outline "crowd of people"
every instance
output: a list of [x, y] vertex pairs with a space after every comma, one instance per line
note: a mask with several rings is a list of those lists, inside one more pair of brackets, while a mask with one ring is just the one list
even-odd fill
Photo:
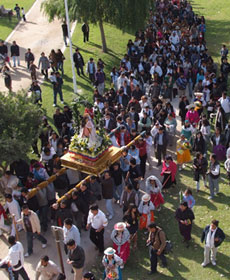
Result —
[[[205, 38], [206, 29], [205, 18], [194, 14], [190, 2], [181, 0], [156, 0], [154, 10], [150, 9], [148, 25], [145, 30], [139, 30], [135, 35], [135, 40], [128, 40], [127, 51], [119, 65], [111, 70], [110, 78], [113, 85], [111, 89], [105, 91], [105, 63], [100, 59], [96, 64], [91, 57], [86, 65], [80, 52], [77, 47], [73, 57], [78, 76], [85, 76], [84, 69], [94, 87], [93, 104], [85, 107], [81, 129], [92, 131], [95, 110], [99, 110], [103, 117], [105, 131], [109, 135], [114, 146], [124, 147], [120, 160], [114, 164], [99, 177], [92, 176], [88, 182], [83, 182], [80, 187], [60, 203], [56, 203], [56, 196], [60, 197], [73, 187], [85, 176], [78, 171], [67, 170], [67, 174], [60, 174], [61, 166], [60, 156], [67, 154], [71, 138], [74, 134], [73, 123], [73, 113], [70, 107], [64, 106], [63, 113], [58, 107], [52, 118], [57, 131], [52, 129], [45, 116], [43, 120], [43, 128], [40, 135], [41, 153], [35, 140], [32, 148], [41, 160], [31, 160], [30, 166], [24, 160], [15, 161], [1, 179], [1, 187], [7, 201], [4, 207], [0, 206], [0, 229], [10, 233], [9, 242], [12, 251], [20, 250], [20, 264], [14, 261], [11, 253], [0, 263], [3, 267], [10, 262], [16, 280], [19, 274], [25, 279], [29, 279], [23, 267], [23, 246], [14, 237], [17, 231], [25, 229], [27, 240], [27, 258], [33, 253], [33, 237], [37, 238], [45, 249], [47, 241], [41, 232], [47, 232], [49, 223], [63, 232], [65, 251], [68, 255], [67, 263], [71, 265], [74, 273], [75, 280], [82, 279], [85, 259], [85, 255], [80, 239], [84, 231], [90, 231], [89, 237], [102, 259], [104, 270], [104, 279], [122, 280], [122, 271], [128, 262], [131, 246], [134, 251], [138, 246], [138, 232], [142, 230], [149, 233], [146, 243], [150, 249], [151, 266], [149, 274], [157, 273], [158, 256], [164, 268], [168, 265], [165, 255], [168, 245], [165, 232], [155, 222], [154, 211], [160, 211], [167, 198], [166, 194], [176, 183], [177, 168], [182, 172], [187, 163], [192, 163], [196, 192], [200, 191], [200, 177], [210, 194], [209, 199], [215, 201], [215, 197], [219, 195], [220, 161], [225, 161], [225, 167], [230, 178], [230, 126], [228, 122], [230, 115], [230, 100], [227, 94], [227, 83], [230, 66], [227, 61], [228, 51], [224, 44], [221, 50], [221, 66], [219, 72], [212, 58], [208, 53]], [[191, 188], [180, 194], [180, 204], [175, 213], [175, 218], [186, 247], [190, 245], [195, 203]], [[39, 61], [45, 78], [48, 79], [48, 68], [53, 68], [49, 78], [54, 88], [54, 106], [57, 105], [57, 92], [62, 103], [63, 66], [64, 56], [59, 52], [60, 60], [56, 60], [57, 54], [53, 49], [48, 59], [43, 52]], [[217, 249], [225, 238], [225, 234], [219, 227], [219, 221], [213, 219], [202, 233], [201, 241], [205, 243], [203, 268], [211, 262], [215, 267]], [[56, 275], [63, 276], [60, 270], [46, 255], [41, 258], [37, 267], [37, 279], [42, 275]], [[104, 229], [113, 219], [118, 205], [123, 209], [123, 216], [122, 220], [115, 224], [111, 234], [112, 247], [104, 249]], [[38, 190], [37, 195], [29, 198], [28, 193], [55, 173], [58, 178], [46, 188]], [[146, 166], [153, 174], [153, 163], [151, 153], [154, 149], [160, 176], [146, 176]], [[6, 210], [15, 217], [16, 226], [9, 227], [4, 222], [7, 217]], [[40, 87], [36, 81], [36, 65], [32, 74], [33, 84], [31, 90], [38, 93]], [[34, 57], [29, 48], [26, 57], [29, 70], [33, 65]], [[178, 140], [176, 140], [177, 117], [181, 118], [182, 129]], [[146, 132], [130, 148], [124, 148], [143, 131]], [[83, 27], [84, 41], [87, 41], [89, 28]], [[175, 162], [170, 151], [175, 145], [177, 162]], [[106, 214], [99, 208], [102, 199], [105, 203]], [[88, 273], [83, 279], [95, 279], [92, 273]], [[179, 116], [172, 104], [178, 102]], [[42, 101], [40, 93], [37, 103]], [[210, 132], [214, 125], [214, 135]], [[48, 272], [47, 264], [53, 272]], [[2, 55], [3, 43], [0, 48]], [[144, 191], [139, 189], [144, 185]]]

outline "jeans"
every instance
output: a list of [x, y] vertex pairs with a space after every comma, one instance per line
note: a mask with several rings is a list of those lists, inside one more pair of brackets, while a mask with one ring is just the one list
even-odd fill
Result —
[[31, 232], [26, 232], [27, 240], [27, 245], [28, 253], [30, 256], [33, 252], [33, 236], [34, 236], [43, 244], [47, 244], [47, 240], [40, 234]]
[[122, 184], [116, 186], [115, 184], [114, 187], [113, 192], [113, 196], [115, 200], [119, 200], [120, 199], [123, 188]]
[[64, 72], [63, 65], [63, 61], [59, 62], [57, 64], [57, 70], [60, 70], [63, 76]]
[[12, 60], [13, 60], [14, 67], [16, 67], [16, 61], [18, 64], [19, 67], [20, 65], [20, 57], [18, 56], [12, 56]]
[[212, 178], [209, 174], [209, 182], [210, 196], [213, 198], [215, 196], [215, 192], [218, 193], [219, 191], [219, 178], [216, 179]]
[[75, 65], [77, 72], [77, 73], [80, 77], [80, 71], [81, 69], [81, 74], [84, 75], [83, 66], [84, 65]]
[[41, 207], [40, 206], [38, 213], [41, 225], [41, 227], [43, 231], [47, 231], [48, 225], [48, 209], [49, 211], [48, 205], [46, 205]]
[[112, 199], [105, 199], [106, 203], [106, 208], [109, 214], [109, 215], [114, 216], [114, 211], [112, 205]]
[[153, 249], [151, 249], [150, 253], [151, 269], [152, 272], [156, 272], [157, 271], [157, 267], [158, 257], [161, 259], [163, 267], [164, 266], [166, 266], [167, 265], [166, 258], [164, 254], [165, 253], [160, 253], [162, 254], [158, 256], [157, 254], [157, 250]]
[[63, 101], [63, 96], [62, 89], [58, 89], [60, 90], [55, 90], [53, 91], [54, 99], [54, 103], [56, 106], [57, 100], [57, 94], [59, 94], [60, 99], [63, 103], [64, 99]]
[[18, 280], [19, 279], [19, 275], [25, 280], [30, 280], [28, 276], [26, 271], [25, 270], [23, 266], [22, 268], [16, 271], [13, 271], [14, 277], [15, 280]]

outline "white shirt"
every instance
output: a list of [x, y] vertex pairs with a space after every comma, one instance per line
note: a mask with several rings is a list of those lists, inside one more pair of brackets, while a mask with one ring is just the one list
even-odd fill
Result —
[[61, 272], [59, 268], [53, 261], [49, 260], [47, 266], [42, 266], [40, 260], [36, 268], [36, 280], [40, 279], [41, 280], [50, 280], [57, 279], [53, 277], [56, 276], [58, 276]]
[[180, 40], [178, 35], [176, 34], [175, 36], [171, 35], [169, 38], [169, 41], [174, 45], [179, 44]]
[[63, 231], [64, 241], [65, 245], [70, 239], [73, 239], [77, 245], [80, 245], [81, 243], [80, 233], [78, 229], [75, 225], [72, 225], [72, 226], [69, 231], [64, 225], [63, 227]]
[[225, 113], [230, 113], [230, 102], [228, 98], [225, 98], [225, 100], [222, 96], [219, 100], [223, 109]]
[[15, 271], [19, 270], [23, 267], [24, 263], [24, 250], [22, 244], [18, 241], [17, 240], [16, 244], [10, 247], [8, 254], [0, 263], [0, 266], [5, 263], [6, 263], [10, 262], [11, 266], [15, 266], [17, 265], [20, 260], [22, 265], [15, 269], [13, 267], [13, 271]]
[[220, 165], [218, 164], [216, 165], [214, 170], [211, 170], [211, 173], [215, 176], [219, 175], [220, 171]]
[[54, 147], [51, 147], [50, 150], [50, 155], [46, 155], [43, 150], [41, 156], [40, 161], [43, 162], [47, 162], [51, 159], [52, 159], [54, 154], [56, 154]]
[[158, 77], [161, 77], [163, 73], [161, 67], [159, 65], [155, 66], [153, 65], [150, 70], [150, 74], [153, 75], [155, 71], [158, 75], [160, 76]]
[[20, 207], [18, 203], [14, 198], [12, 201], [13, 202], [6, 202], [5, 206], [4, 204], [4, 209], [6, 210], [8, 209], [10, 214], [13, 215], [14, 213], [15, 217], [15, 220], [19, 220], [21, 215], [19, 214], [21, 214], [20, 211]]
[[100, 210], [99, 209], [97, 215], [94, 216], [92, 212], [91, 211], [90, 209], [87, 221], [87, 224], [91, 224], [92, 228], [96, 229], [96, 230], [103, 226], [104, 227], [106, 227], [108, 225], [108, 221], [104, 213]]

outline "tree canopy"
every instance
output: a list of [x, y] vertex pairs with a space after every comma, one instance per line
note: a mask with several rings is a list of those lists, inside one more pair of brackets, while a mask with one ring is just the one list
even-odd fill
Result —
[[[68, 0], [69, 14], [71, 22], [72, 21], [76, 20], [95, 24], [99, 24], [102, 40], [103, 50], [106, 51], [106, 44], [103, 26], [103, 22], [113, 24], [120, 29], [124, 31], [128, 30], [135, 31], [143, 27], [146, 20], [151, 1], [149, 0], [93, 0]], [[47, 0], [43, 3], [42, 8], [51, 21], [56, 17], [60, 19], [65, 19], [65, 8], [63, 0]]]
[[0, 156], [0, 167], [4, 170], [11, 163], [16, 160], [23, 159], [27, 158], [27, 153], [30, 151], [33, 141], [38, 138], [40, 132], [40, 128], [42, 121], [43, 111], [36, 105], [32, 103], [32, 98], [28, 97], [26, 93], [20, 93], [16, 94], [12, 93], [8, 93], [7, 95], [0, 93], [0, 110], [1, 114], [0, 123], [0, 135], [1, 133], [0, 142], [1, 151]]

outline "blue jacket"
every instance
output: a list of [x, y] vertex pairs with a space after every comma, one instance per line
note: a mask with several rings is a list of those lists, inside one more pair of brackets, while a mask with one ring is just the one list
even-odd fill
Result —
[[[225, 235], [223, 231], [219, 228], [217, 228], [214, 238], [218, 238], [220, 240], [218, 241], [214, 241], [214, 243], [215, 247], [219, 247], [224, 240], [225, 239]], [[208, 225], [208, 227], [207, 225], [203, 231], [201, 239], [202, 244], [205, 240], [205, 245], [206, 243], [207, 236], [210, 228], [210, 225]]]

